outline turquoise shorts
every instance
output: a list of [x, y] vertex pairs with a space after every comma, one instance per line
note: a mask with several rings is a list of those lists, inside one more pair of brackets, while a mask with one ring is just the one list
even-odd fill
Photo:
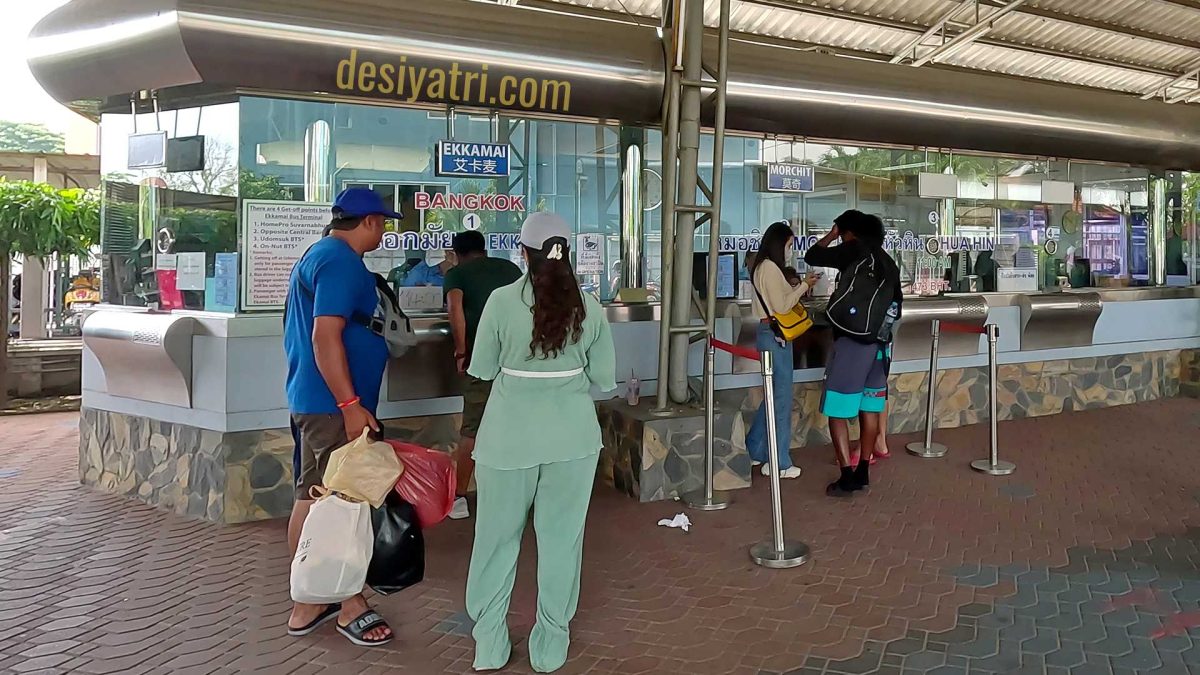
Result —
[[888, 393], [888, 376], [890, 368], [891, 347], [877, 344], [863, 344], [846, 337], [840, 337], [835, 340], [830, 358], [826, 368], [820, 411], [829, 418], [854, 419], [861, 413], [881, 413], [885, 410]]

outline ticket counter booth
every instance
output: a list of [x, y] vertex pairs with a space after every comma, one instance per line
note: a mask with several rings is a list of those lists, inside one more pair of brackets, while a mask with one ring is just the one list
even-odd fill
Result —
[[[35, 29], [33, 71], [52, 95], [101, 119], [103, 196], [103, 303], [85, 323], [80, 468], [82, 482], [210, 521], [239, 522], [285, 515], [291, 507], [292, 446], [285, 395], [281, 311], [291, 265], [322, 231], [334, 193], [352, 185], [375, 189], [406, 215], [365, 262], [396, 285], [420, 335], [420, 345], [388, 366], [380, 412], [390, 434], [444, 450], [455, 446], [461, 405], [440, 288], [406, 285], [415, 268], [442, 264], [453, 231], [481, 229], [493, 254], [519, 260], [515, 235], [526, 212], [553, 210], [575, 226], [575, 264], [582, 288], [603, 300], [617, 342], [620, 377], [640, 379], [644, 396], [656, 389], [659, 313], [662, 147], [659, 123], [664, 65], [653, 29], [456, 0], [406, 4], [390, 18], [360, 16], [335, 25], [300, 8], [284, 7], [268, 21], [232, 3], [178, 3], [177, 11], [155, 14], [150, 3], [65, 4]], [[1200, 298], [1196, 291], [1196, 196], [1200, 116], [1194, 109], [1071, 89], [1084, 102], [1041, 114], [1062, 116], [1063, 133], [1040, 139], [997, 116], [930, 126], [915, 105], [886, 116], [851, 109], [861, 123], [848, 125], [802, 93], [853, 85], [887, 90], [892, 67], [788, 51], [798, 73], [825, 73], [819, 88], [797, 80], [792, 96], [811, 113], [800, 120], [784, 105], [753, 106], [755, 87], [782, 76], [741, 65], [730, 98], [720, 249], [733, 257], [718, 292], [718, 338], [752, 345], [754, 328], [744, 267], [766, 225], [787, 218], [797, 230], [802, 253], [844, 209], [855, 208], [883, 217], [909, 299], [898, 335], [890, 414], [893, 433], [920, 429], [930, 321], [937, 318], [1001, 325], [1001, 414], [1030, 417], [1177, 395], [1200, 382]], [[597, 396], [606, 438], [602, 477], [615, 488], [647, 502], [698, 487], [702, 442], [690, 428]], [[755, 364], [726, 356], [718, 359], [718, 489], [744, 487], [750, 479], [743, 433], [760, 396]], [[973, 423], [986, 415], [984, 357], [978, 337], [942, 342], [941, 427]], [[797, 344], [795, 452], [828, 442], [816, 405], [830, 334], [820, 326]], [[938, 73], [960, 85], [951, 106], [976, 98], [1014, 112], [1024, 105], [1009, 82], [988, 76]], [[1080, 114], [1112, 115], [1146, 133], [1105, 140], [1102, 124], [1079, 127]], [[771, 187], [766, 173], [779, 165], [812, 167], [811, 180]], [[1021, 84], [1051, 99], [1063, 90], [1047, 84]], [[87, 55], [69, 46], [84, 36], [93, 41]], [[698, 344], [690, 359], [693, 376], [703, 368]], [[622, 288], [639, 288], [638, 301], [622, 302]], [[818, 316], [826, 286], [810, 302]]]

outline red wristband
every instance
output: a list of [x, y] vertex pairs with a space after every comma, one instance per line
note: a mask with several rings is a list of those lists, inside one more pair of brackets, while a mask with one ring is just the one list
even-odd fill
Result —
[[337, 403], [336, 406], [340, 411], [357, 404], [360, 403], [361, 399], [358, 395], [346, 401]]

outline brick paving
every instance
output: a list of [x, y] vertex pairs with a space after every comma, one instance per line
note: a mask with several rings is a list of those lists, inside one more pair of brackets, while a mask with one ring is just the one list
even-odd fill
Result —
[[[953, 451], [944, 461], [898, 456], [877, 467], [871, 494], [842, 502], [824, 498], [821, 486], [832, 477], [828, 450], [806, 450], [799, 457], [808, 475], [784, 485], [788, 536], [809, 542], [814, 561], [798, 570], [769, 571], [750, 564], [745, 549], [769, 534], [768, 494], [762, 478], [725, 513], [694, 514], [691, 534], [654, 525], [683, 509], [675, 504], [639, 505], [600, 486], [590, 517], [582, 597], [568, 673], [736, 674], [743, 675], [1042, 673], [1053, 674], [1200, 673], [1200, 402], [1184, 399], [1003, 423], [1003, 455], [1019, 465], [1012, 478], [986, 478], [965, 467], [983, 453], [986, 429], [973, 427], [939, 433]], [[282, 632], [289, 604], [283, 522], [221, 527], [185, 519], [77, 485], [77, 416], [63, 414], [0, 418], [0, 673], [465, 673], [470, 665], [469, 622], [461, 610], [471, 522], [449, 522], [427, 532], [427, 581], [396, 596], [373, 598], [398, 633], [396, 642], [376, 651], [352, 647], [328, 625], [309, 638], [291, 639]], [[533, 559], [525, 555], [510, 619], [517, 637], [526, 636], [533, 621]], [[528, 673], [522, 643], [508, 672]], [[894, 451], [911, 438], [895, 437]]]

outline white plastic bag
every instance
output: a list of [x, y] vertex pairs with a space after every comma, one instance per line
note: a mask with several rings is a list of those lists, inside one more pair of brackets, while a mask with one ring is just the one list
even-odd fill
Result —
[[290, 588], [293, 601], [311, 604], [325, 604], [343, 601], [361, 592], [364, 586], [373, 548], [373, 537], [369, 506], [363, 502], [351, 502], [335, 495], [328, 495], [314, 503], [304, 523], [298, 548], [291, 567]]
[[361, 436], [331, 453], [321, 484], [328, 490], [341, 493], [368, 503], [374, 508], [380, 508], [386, 495], [392, 490], [403, 469], [391, 445], [385, 442], [370, 440], [370, 428], [364, 428]]

